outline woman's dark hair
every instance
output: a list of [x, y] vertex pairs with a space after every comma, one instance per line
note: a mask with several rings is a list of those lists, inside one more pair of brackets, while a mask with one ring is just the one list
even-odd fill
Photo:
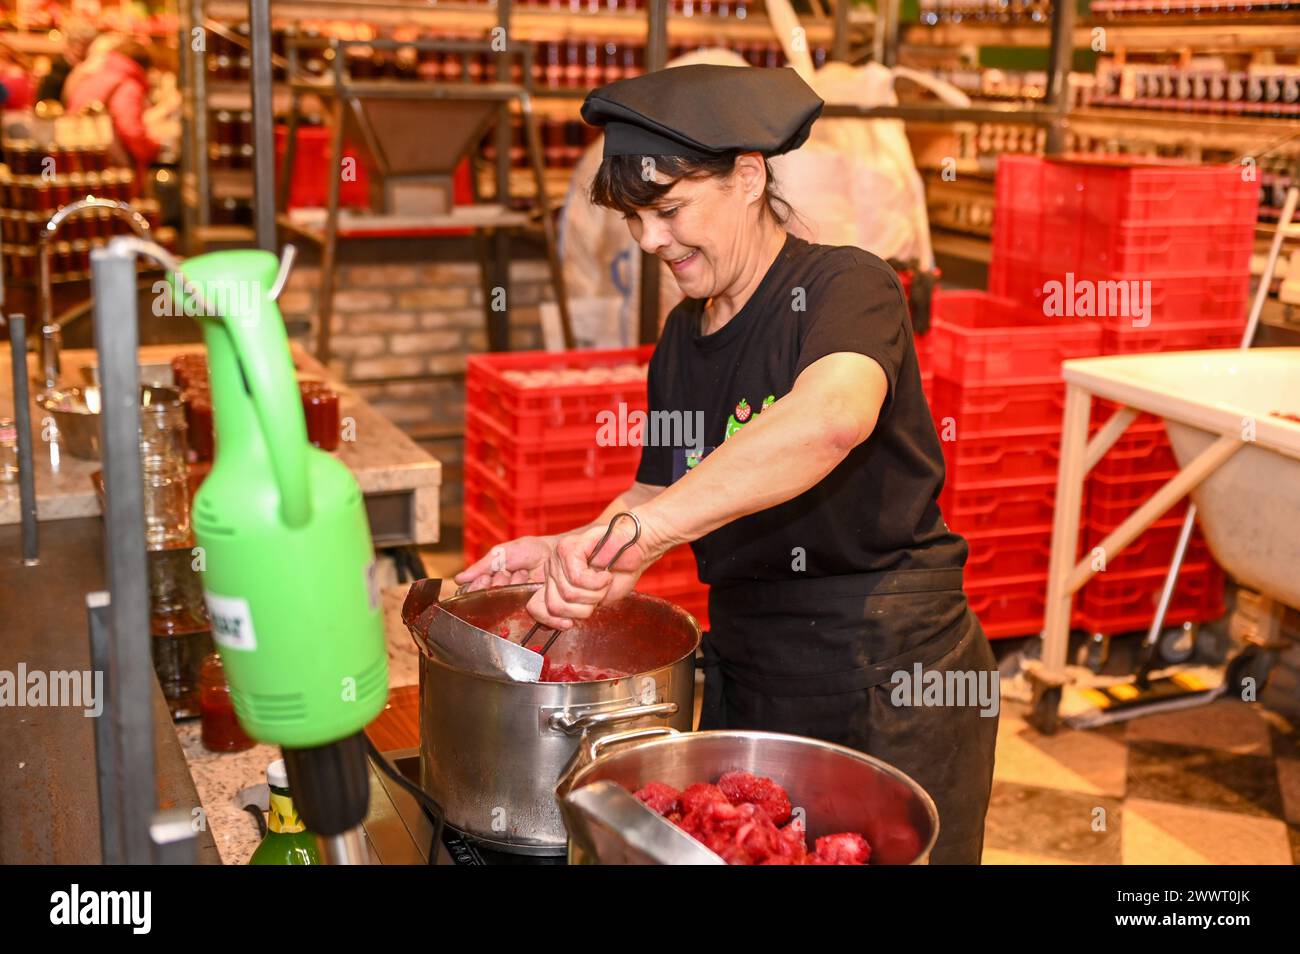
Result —
[[[678, 156], [650, 156], [618, 155], [604, 158], [592, 182], [590, 196], [592, 203], [629, 215], [637, 209], [654, 207], [660, 203], [679, 179], [727, 178], [733, 172], [738, 153], [730, 153], [716, 158], [696, 159]], [[765, 192], [766, 208], [776, 222], [783, 225], [792, 217], [793, 209], [778, 193], [770, 164], [765, 158], [766, 181]], [[646, 175], [648, 170], [668, 177], [669, 181], [661, 183]]]

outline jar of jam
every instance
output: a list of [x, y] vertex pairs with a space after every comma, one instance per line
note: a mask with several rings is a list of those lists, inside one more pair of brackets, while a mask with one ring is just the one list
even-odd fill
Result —
[[325, 383], [317, 381], [299, 381], [299, 387], [309, 440], [315, 446], [323, 450], [332, 451], [338, 448], [340, 433], [339, 396]]
[[218, 752], [235, 752], [249, 749], [256, 744], [242, 729], [235, 714], [228, 683], [225, 676], [219, 654], [213, 651], [204, 660], [200, 671], [199, 692], [201, 727], [201, 741], [208, 750]]
[[200, 386], [193, 383], [184, 393], [185, 414], [190, 455], [194, 461], [211, 461], [214, 456], [214, 442], [213, 413], [210, 393], [205, 379]]

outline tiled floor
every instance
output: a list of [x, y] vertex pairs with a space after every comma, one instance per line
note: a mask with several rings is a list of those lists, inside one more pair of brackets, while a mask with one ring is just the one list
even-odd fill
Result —
[[[992, 796], [986, 827], [985, 864], [1300, 864], [1300, 722], [1258, 705], [1224, 699], [1204, 707], [1154, 715], [1085, 732], [1064, 728], [1052, 736], [1041, 735], [1024, 721], [1025, 704], [1003, 699]], [[429, 574], [449, 576], [463, 566], [457, 547], [422, 552]]]
[[1087, 731], [1063, 729], [1054, 736], [1043, 736], [1024, 722], [1025, 704], [1003, 701], [993, 791], [987, 822], [984, 861], [991, 864], [1300, 864], [1300, 725], [1255, 704], [1225, 699], [1200, 708], [1147, 716], [1130, 722]]

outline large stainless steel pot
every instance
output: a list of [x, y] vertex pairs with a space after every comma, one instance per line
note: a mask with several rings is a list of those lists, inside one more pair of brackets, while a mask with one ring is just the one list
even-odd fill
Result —
[[560, 782], [556, 793], [572, 835], [569, 857], [570, 863], [601, 863], [603, 855], [624, 858], [625, 846], [610, 843], [609, 833], [593, 830], [563, 796], [595, 782], [611, 780], [632, 791], [656, 779], [680, 789], [694, 782], [713, 781], [729, 770], [744, 770], [773, 779], [786, 788], [796, 812], [803, 811], [810, 846], [817, 837], [842, 831], [863, 833], [872, 847], [871, 864], [925, 864], [939, 832], [939, 817], [932, 799], [913, 779], [895, 767], [856, 750], [799, 736], [766, 732], [726, 730], [682, 733], [662, 728], [648, 728], [585, 741], [581, 757], [586, 763]]
[[[693, 719], [695, 653], [700, 641], [699, 625], [689, 613], [661, 599], [635, 593], [611, 606], [599, 607], [591, 617], [560, 636], [547, 656], [556, 663], [583, 663], [632, 673], [629, 677], [584, 683], [523, 683], [466, 672], [445, 662], [424, 636], [438, 592], [438, 580], [414, 583], [403, 608], [403, 618], [420, 648], [420, 784], [445, 808], [447, 824], [494, 848], [524, 854], [564, 854], [568, 837], [553, 793], [557, 782], [575, 758], [584, 732], [589, 738], [632, 726], [669, 726], [689, 731]], [[477, 591], [441, 601], [449, 612], [493, 633], [506, 626], [514, 639], [522, 637], [533, 623], [524, 606], [540, 584], [527, 584]]]

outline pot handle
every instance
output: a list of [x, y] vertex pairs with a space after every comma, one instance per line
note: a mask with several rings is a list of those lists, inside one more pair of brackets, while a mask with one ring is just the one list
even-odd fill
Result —
[[587, 739], [587, 756], [591, 761], [595, 761], [604, 749], [611, 746], [637, 740], [661, 736], [666, 737], [680, 735], [679, 730], [666, 726], [658, 726], [629, 730], [624, 732], [607, 734]]
[[556, 798], [562, 798], [571, 788], [573, 781], [580, 771], [596, 759], [604, 748], [618, 744], [656, 737], [668, 737], [680, 734], [677, 730], [667, 726], [651, 726], [594, 736], [589, 731], [585, 733], [565, 768], [560, 774], [554, 790]]
[[623, 708], [610, 711], [589, 713], [575, 717], [564, 711], [554, 713], [548, 720], [549, 727], [568, 735], [575, 735], [588, 730], [597, 729], [644, 717], [663, 716], [670, 716], [678, 713], [679, 707], [676, 702], [664, 702]]

